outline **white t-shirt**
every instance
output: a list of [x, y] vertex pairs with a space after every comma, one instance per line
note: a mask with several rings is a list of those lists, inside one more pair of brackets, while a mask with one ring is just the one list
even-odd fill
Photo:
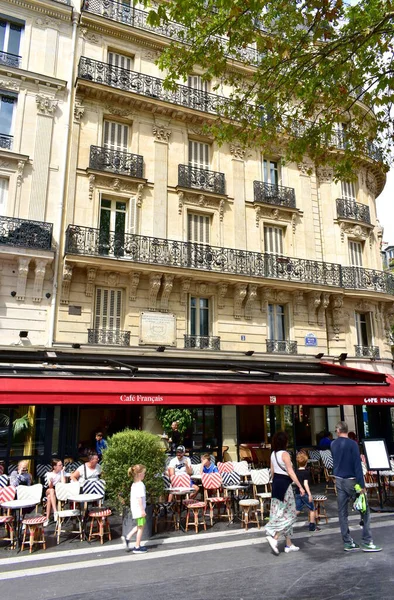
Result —
[[186, 473], [186, 466], [191, 467], [191, 463], [189, 458], [184, 456], [182, 459], [178, 459], [178, 457], [176, 457], [172, 458], [168, 466], [169, 469], [172, 468], [175, 470], [175, 474], [184, 473]]
[[48, 485], [48, 487], [51, 482], [53, 486], [56, 486], [57, 483], [61, 482], [63, 474], [64, 474], [63, 470], [62, 470], [58, 473], [53, 472], [48, 472], [46, 475]]
[[95, 468], [96, 469], [92, 469], [86, 464], [79, 466], [76, 472], [80, 473], [80, 476], [78, 480], [82, 485], [85, 481], [85, 468], [86, 470], [86, 480], [98, 480], [100, 475], [101, 475], [102, 469], [100, 465], [98, 463]]
[[130, 497], [130, 506], [132, 514], [133, 519], [137, 519], [142, 517], [142, 513], [141, 508], [139, 501], [140, 497], [142, 500], [142, 505], [145, 512], [146, 505], [146, 491], [144, 483], [141, 481], [132, 484], [131, 488]]
[[273, 465], [274, 471], [274, 473], [288, 475], [285, 464], [283, 460], [283, 454], [284, 450], [281, 450], [277, 452], [272, 452], [271, 457], [271, 461]]

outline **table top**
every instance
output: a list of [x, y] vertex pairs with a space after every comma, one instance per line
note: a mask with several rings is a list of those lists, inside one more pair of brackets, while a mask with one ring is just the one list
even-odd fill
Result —
[[103, 499], [103, 494], [99, 494], [87, 493], [85, 494], [76, 494], [71, 497], [68, 498], [69, 501], [74, 502], [82, 503], [85, 502], [92, 502], [97, 501]]
[[200, 474], [192, 474], [190, 477], [193, 479], [201, 480], [202, 479], [202, 475]]
[[167, 488], [166, 491], [172, 493], [176, 495], [187, 494], [191, 493], [195, 491], [194, 488], [183, 488], [177, 487], [179, 488], [169, 487], [171, 488]]
[[1, 507], [5, 508], [16, 509], [32, 507], [36, 506], [38, 503], [31, 500], [20, 500], [16, 499], [14, 500], [7, 501], [1, 503]]
[[224, 486], [223, 485], [224, 489], [232, 491], [234, 490], [245, 489], [246, 489], [250, 486], [244, 485], [234, 485], [230, 486]]

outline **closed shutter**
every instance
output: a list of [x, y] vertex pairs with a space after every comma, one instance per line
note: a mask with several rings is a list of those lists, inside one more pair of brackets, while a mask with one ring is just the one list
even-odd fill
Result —
[[95, 320], [95, 329], [116, 330], [121, 330], [122, 303], [122, 290], [111, 289], [107, 288], [96, 288], [96, 297]]
[[209, 144], [199, 142], [191, 140], [189, 140], [189, 164], [194, 167], [201, 168], [209, 169], [210, 164], [209, 159]]
[[208, 83], [207, 81], [203, 81], [200, 76], [196, 75], [190, 75], [188, 78], [188, 86], [196, 90], [204, 92], [208, 92]]
[[197, 243], [206, 244], [210, 244], [210, 217], [207, 215], [188, 213], [188, 241]]
[[342, 198], [344, 199], [351, 200], [355, 200], [356, 198], [355, 187], [354, 182], [344, 181], [341, 182], [342, 194]]
[[349, 255], [350, 265], [353, 266], [357, 267], [361, 267], [363, 263], [362, 258], [362, 243], [350, 240], [349, 243]]
[[7, 205], [8, 191], [8, 184], [9, 182], [7, 178], [0, 178], [0, 216], [4, 216], [6, 212]]
[[131, 197], [129, 203], [129, 231], [132, 235], [137, 233], [137, 202], [135, 197]]
[[123, 124], [105, 120], [103, 130], [103, 144], [105, 148], [117, 150], [127, 151], [128, 147], [128, 126]]
[[270, 226], [264, 226], [264, 248], [265, 252], [270, 253], [279, 254], [283, 254], [283, 229], [278, 227]]
[[132, 66], [132, 61], [130, 57], [117, 53], [113, 52], [109, 52], [108, 55], [108, 64], [113, 65], [111, 66], [119, 67], [124, 69], [131, 70]]

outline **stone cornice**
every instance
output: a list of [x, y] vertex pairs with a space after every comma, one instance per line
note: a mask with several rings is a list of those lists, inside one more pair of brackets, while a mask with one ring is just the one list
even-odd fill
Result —
[[59, 19], [63, 21], [71, 22], [71, 16], [73, 9], [71, 5], [51, 0], [36, 0], [32, 1], [26, 0], [8, 0], [8, 4], [14, 5], [21, 8], [43, 14], [47, 16]]
[[14, 80], [28, 81], [33, 82], [39, 85], [43, 85], [48, 88], [52, 87], [61, 90], [66, 89], [67, 81], [59, 79], [34, 72], [12, 67], [5, 65], [0, 65], [0, 77], [5, 76], [11, 77]]

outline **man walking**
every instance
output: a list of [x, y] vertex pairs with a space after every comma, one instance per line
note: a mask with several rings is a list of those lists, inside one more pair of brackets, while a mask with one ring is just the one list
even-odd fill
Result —
[[[336, 431], [339, 437], [331, 443], [331, 449], [334, 463], [333, 470], [336, 481], [339, 523], [344, 544], [344, 550], [349, 552], [360, 549], [359, 545], [355, 543], [350, 535], [348, 524], [348, 510], [349, 500], [354, 501], [356, 496], [355, 485], [359, 484], [362, 493], [366, 493], [360, 457], [358, 447], [353, 441], [348, 438], [348, 426], [344, 421], [340, 421], [336, 426]], [[374, 544], [372, 538], [370, 530], [370, 512], [368, 504], [366, 502], [366, 511], [363, 515], [363, 528], [361, 549], [365, 552], [380, 552], [382, 548]]]

